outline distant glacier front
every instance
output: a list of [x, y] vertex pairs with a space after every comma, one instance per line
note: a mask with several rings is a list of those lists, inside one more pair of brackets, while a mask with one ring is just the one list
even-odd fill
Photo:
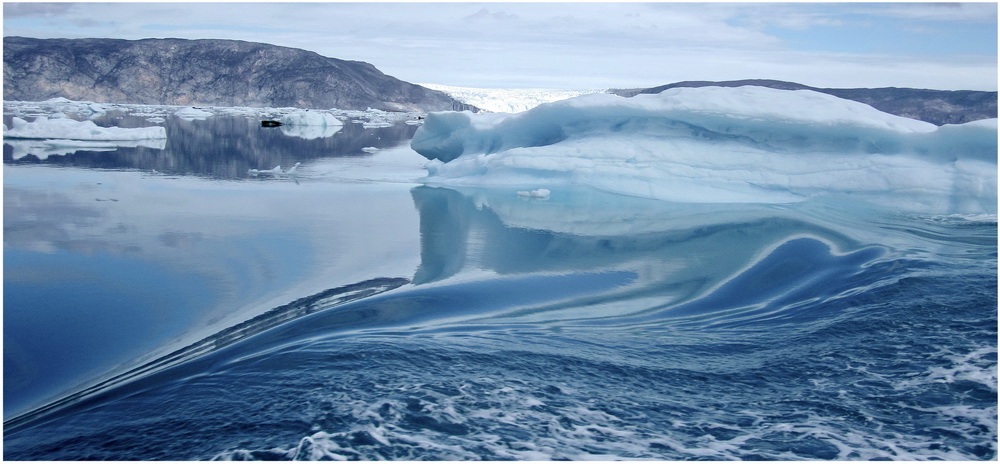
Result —
[[612, 193], [679, 202], [718, 203], [788, 203], [815, 197], [834, 197], [848, 202], [863, 201], [912, 211], [942, 213], [996, 213], [997, 207], [997, 119], [941, 126], [884, 113], [864, 104], [808, 90], [791, 91], [746, 86], [734, 88], [712, 87], [671, 89], [658, 94], [622, 98], [608, 94], [593, 94], [545, 104], [518, 114], [454, 112], [432, 113], [413, 137], [412, 148], [429, 159], [427, 184], [453, 186], [544, 188], [590, 187]]

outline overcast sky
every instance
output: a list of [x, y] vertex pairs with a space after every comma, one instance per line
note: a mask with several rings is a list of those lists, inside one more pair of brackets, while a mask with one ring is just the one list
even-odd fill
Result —
[[4, 2], [4, 35], [50, 38], [108, 37], [129, 39], [174, 37], [239, 39], [307, 49], [329, 57], [370, 62], [387, 74], [411, 82], [476, 87], [580, 89], [618, 87], [649, 87], [683, 80], [782, 79], [820, 87], [906, 87], [989, 90], [997, 89], [997, 3], [424, 3], [68, 3]]

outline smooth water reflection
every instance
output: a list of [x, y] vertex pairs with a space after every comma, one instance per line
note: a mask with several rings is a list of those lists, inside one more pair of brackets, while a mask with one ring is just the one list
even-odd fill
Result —
[[5, 412], [9, 414], [110, 372], [119, 372], [307, 295], [373, 278], [411, 276], [418, 263], [419, 243], [417, 217], [408, 193], [410, 184], [344, 184], [324, 182], [254, 181], [215, 181], [201, 178], [160, 176], [134, 172], [55, 168], [40, 166], [6, 166], [4, 170], [4, 270]]
[[[9, 413], [106, 372], [119, 372], [298, 299], [336, 287], [375, 278], [408, 278], [431, 293], [409, 293], [417, 302], [440, 297], [453, 302], [393, 313], [408, 305], [394, 300], [381, 315], [352, 330], [403, 327], [437, 330], [443, 325], [472, 324], [502, 328], [518, 324], [568, 325], [642, 325], [668, 317], [699, 321], [726, 313], [730, 320], [751, 317], [752, 311], [771, 313], [766, 302], [791, 295], [809, 280], [830, 283], [829, 274], [851, 275], [883, 254], [866, 236], [791, 209], [771, 206], [674, 204], [588, 191], [556, 191], [548, 200], [526, 199], [505, 191], [461, 191], [397, 183], [327, 181], [314, 175], [300, 184], [275, 179], [265, 182], [223, 182], [128, 172], [10, 166], [5, 171], [5, 326], [7, 351], [5, 401]], [[43, 353], [49, 361], [38, 363], [16, 353]], [[45, 375], [28, 373], [38, 364], [47, 366]], [[38, 343], [63, 340], [40, 351]], [[109, 337], [107, 332], [124, 331], [129, 336]]]
[[[95, 142], [63, 144], [40, 140], [4, 139], [4, 163], [8, 165], [34, 164], [38, 163], [70, 167], [138, 170], [173, 175], [190, 175], [229, 179], [247, 178], [249, 169], [268, 170], [280, 165], [286, 169], [298, 162], [303, 163], [323, 158], [344, 156], [357, 157], [371, 156], [363, 148], [389, 148], [400, 144], [411, 138], [417, 127], [401, 123], [386, 127], [366, 127], [360, 123], [345, 122], [338, 130], [317, 134], [315, 128], [291, 126], [261, 127], [261, 117], [221, 114], [198, 120], [188, 120], [167, 114], [159, 124], [166, 128], [168, 139], [130, 142]], [[111, 112], [91, 119], [99, 126], [144, 127], [153, 125], [147, 117], [118, 112]], [[5, 114], [4, 123], [10, 126], [13, 114]]]
[[[520, 198], [515, 191], [452, 189], [347, 179], [339, 160], [325, 160], [297, 184], [286, 180], [224, 181], [109, 171], [9, 165], [5, 171], [5, 304], [16, 303], [16, 316], [5, 314], [5, 341], [22, 345], [5, 353], [5, 379], [15, 379], [5, 391], [8, 416], [43, 400], [25, 392], [72, 387], [27, 371], [46, 362], [61, 373], [48, 378], [88, 380], [51, 359], [65, 352], [69, 364], [116, 373], [189, 342], [247, 330], [228, 344], [157, 371], [150, 370], [51, 415], [64, 421], [7, 423], [18, 456], [67, 455], [81, 449], [106, 458], [277, 456], [294, 444], [320, 451], [300, 456], [410, 457], [594, 457], [600, 454], [646, 458], [845, 458], [898, 456], [882, 450], [905, 436], [908, 450], [927, 448], [924, 428], [882, 398], [919, 407], [956, 404], [953, 394], [926, 404], [929, 394], [952, 387], [918, 380], [955, 353], [995, 353], [967, 328], [982, 325], [981, 304], [995, 308], [995, 295], [982, 294], [983, 281], [995, 283], [995, 223], [909, 216], [833, 202], [778, 206], [673, 204], [582, 190], [554, 190], [548, 199]], [[550, 389], [543, 403], [494, 405], [495, 392], [510, 391], [511, 380]], [[557, 423], [577, 411], [604, 411], [587, 424], [619, 435], [568, 436], [580, 423]], [[79, 354], [70, 349], [104, 337], [82, 320], [108, 331], [146, 331]], [[256, 330], [243, 323], [283, 308], [302, 316]], [[553, 445], [547, 454], [510, 454], [507, 438]], [[124, 451], [103, 449], [107, 433], [141, 445]], [[324, 437], [361, 437], [374, 429], [386, 440], [339, 439], [322, 453]], [[844, 422], [841, 409], [859, 410], [879, 421]], [[428, 456], [425, 443], [464, 443], [451, 451]], [[815, 434], [828, 433], [851, 445], [838, 452]], [[79, 274], [93, 274], [91, 294], [73, 285]], [[948, 440], [963, 445], [995, 432], [985, 430]], [[191, 424], [190, 441], [177, 441], [172, 426]], [[992, 455], [985, 449], [973, 453], [929, 450], [929, 456]], [[481, 434], [495, 434], [496, 451], [483, 451]], [[996, 411], [989, 399], [974, 404], [978, 415]], [[922, 291], [943, 302], [921, 310]], [[382, 152], [371, 160], [405, 159], [405, 153]], [[43, 349], [24, 341], [24, 333], [51, 344]], [[414, 400], [409, 390], [446, 392]], [[670, 451], [649, 444], [652, 439], [679, 444]], [[964, 431], [943, 415], [930, 422]], [[351, 300], [344, 292], [382, 288]], [[50, 357], [33, 364], [24, 351]], [[932, 338], [942, 343], [904, 350]], [[394, 416], [394, 397], [407, 415]], [[359, 168], [355, 175], [383, 177]], [[154, 284], [158, 291], [130, 292]], [[138, 360], [122, 363], [122, 352]]]
[[[417, 187], [411, 191], [420, 214], [421, 234], [421, 263], [413, 279], [417, 284], [441, 281], [471, 270], [487, 270], [500, 275], [621, 271], [637, 273], [636, 285], [583, 305], [576, 301], [573, 311], [581, 314], [587, 306], [626, 300], [659, 308], [679, 306], [712, 293], [715, 299], [740, 300], [720, 291], [720, 287], [753, 287], [755, 298], [766, 298], [760, 284], [781, 288], [781, 279], [804, 279], [806, 268], [832, 273], [843, 270], [829, 264], [839, 256], [865, 250], [863, 258], [853, 258], [852, 265], [858, 269], [882, 254], [863, 240], [870, 238], [784, 207], [745, 205], [699, 205], [675, 204], [587, 191], [557, 192], [548, 200], [524, 199], [508, 192], [476, 191], [465, 193], [445, 188]], [[738, 284], [740, 275], [755, 267], [760, 282]], [[801, 262], [815, 259], [815, 266]], [[717, 308], [720, 302], [706, 303]]]

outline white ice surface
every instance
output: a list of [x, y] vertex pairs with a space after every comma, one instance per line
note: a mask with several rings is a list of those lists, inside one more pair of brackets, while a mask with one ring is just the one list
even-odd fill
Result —
[[29, 122], [18, 117], [12, 118], [12, 127], [4, 131], [4, 138], [39, 139], [56, 139], [90, 141], [131, 141], [155, 139], [166, 139], [166, 130], [160, 126], [140, 128], [99, 127], [91, 121], [78, 121], [63, 117], [50, 118], [43, 116], [39, 116], [33, 121]]
[[195, 120], [199, 120], [206, 119], [214, 114], [213, 113], [205, 110], [192, 107], [187, 107], [176, 111], [174, 115], [179, 118], [190, 121]]
[[444, 92], [455, 99], [483, 110], [493, 112], [512, 113], [526, 111], [542, 104], [553, 102], [587, 94], [598, 93], [604, 93], [606, 89], [563, 90], [559, 89], [499, 89], [460, 87], [436, 84], [418, 84], [424, 87]]
[[942, 127], [881, 112], [867, 105], [811, 91], [787, 91], [748, 86], [737, 88], [711, 87], [669, 90], [659, 94], [623, 98], [608, 94], [593, 94], [544, 105], [515, 115], [450, 112], [431, 113], [412, 139], [411, 147], [429, 159], [427, 184], [440, 185], [533, 188], [541, 184], [552, 190], [560, 186], [588, 186], [615, 193], [680, 202], [745, 203], [778, 203], [798, 201], [819, 195], [838, 194], [926, 212], [997, 212], [997, 119]]
[[332, 114], [327, 112], [303, 110], [304, 111], [295, 111], [284, 115], [279, 118], [279, 121], [286, 125], [299, 126], [341, 126], [344, 124]]
[[343, 128], [343, 123], [331, 113], [327, 112], [302, 110], [303, 111], [294, 111], [283, 115], [277, 118], [282, 124], [281, 130], [285, 135], [297, 137], [305, 139], [313, 139], [331, 137]]

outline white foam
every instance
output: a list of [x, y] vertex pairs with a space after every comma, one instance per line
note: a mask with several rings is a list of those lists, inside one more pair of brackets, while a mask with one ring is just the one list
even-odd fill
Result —
[[995, 363], [997, 356], [997, 351], [995, 347], [988, 347], [979, 349], [964, 355], [955, 354], [947, 355], [948, 365], [931, 366], [927, 371], [910, 379], [895, 383], [896, 389], [907, 389], [927, 383], [953, 383], [961, 381], [967, 381], [977, 383], [995, 392], [997, 391], [998, 378], [997, 367]]

